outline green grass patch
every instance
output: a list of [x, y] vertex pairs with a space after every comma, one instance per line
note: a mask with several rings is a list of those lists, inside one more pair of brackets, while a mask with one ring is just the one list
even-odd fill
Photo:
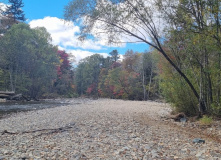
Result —
[[204, 114], [203, 118], [201, 118], [199, 122], [200, 122], [201, 125], [211, 125], [213, 121], [213, 119], [212, 118], [205, 115]]

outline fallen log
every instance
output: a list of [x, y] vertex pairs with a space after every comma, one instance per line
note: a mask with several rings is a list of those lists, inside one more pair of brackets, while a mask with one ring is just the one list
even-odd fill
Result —
[[4, 94], [0, 94], [0, 98], [6, 98], [10, 97], [10, 95]]
[[13, 95], [15, 94], [15, 92], [5, 91], [0, 91], [0, 94]]
[[22, 94], [18, 94], [16, 95], [10, 96], [9, 99], [12, 100], [19, 100], [24, 96]]
[[16, 96], [14, 92], [6, 92], [0, 91], [0, 99], [15, 100], [23, 100], [30, 101], [30, 99], [29, 99], [22, 94], [16, 94]]
[[9, 99], [10, 97], [15, 95], [15, 92], [4, 91], [0, 91], [0, 98], [4, 98]]

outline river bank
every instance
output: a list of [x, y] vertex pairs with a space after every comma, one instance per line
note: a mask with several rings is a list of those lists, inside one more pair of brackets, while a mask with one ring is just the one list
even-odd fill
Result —
[[[79, 101], [76, 99], [71, 99], [68, 104], [63, 106], [34, 111], [25, 112], [13, 114], [6, 118], [0, 120], [0, 139], [0, 159], [91, 159], [180, 159], [221, 159], [220, 143], [214, 139], [207, 137], [199, 137], [201, 134], [195, 134], [179, 124], [175, 124], [169, 120], [163, 119], [170, 114], [171, 110], [170, 105], [163, 103], [135, 101], [112, 100], [108, 99], [90, 100], [86, 100]], [[205, 143], [196, 144], [192, 142], [194, 138], [204, 138]]]

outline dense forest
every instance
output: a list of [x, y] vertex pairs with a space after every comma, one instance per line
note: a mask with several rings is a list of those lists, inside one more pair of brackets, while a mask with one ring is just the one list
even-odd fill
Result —
[[[73, 0], [66, 6], [64, 15], [66, 20], [76, 22], [81, 18], [85, 20], [82, 23], [80, 39], [83, 40], [91, 37], [93, 31], [93, 36], [107, 36], [108, 44], [129, 42], [130, 43], [145, 43], [151, 47], [150, 50], [140, 53], [130, 50], [123, 54], [123, 59], [120, 59], [118, 51], [114, 50], [106, 57], [96, 54], [81, 60], [79, 63], [74, 63], [74, 57], [64, 51], [60, 51], [57, 46], [52, 46], [50, 34], [43, 28], [36, 28], [32, 29], [29, 25], [24, 23], [24, 13], [18, 12], [10, 13], [10, 7], [3, 14], [7, 17], [1, 25], [0, 50], [0, 90], [5, 91], [14, 91], [33, 99], [61, 96], [69, 97], [88, 96], [96, 98], [100, 97], [120, 99], [139, 100], [152, 100], [162, 98], [173, 105], [178, 112], [184, 112], [189, 115], [195, 115], [200, 113], [221, 116], [221, 29], [220, 25], [221, 19], [221, 12], [220, 8], [221, 4], [220, 0], [182, 0], [178, 1], [164, 0], [150, 1], [146, 4], [144, 0], [109, 0], [105, 1], [95, 0]], [[128, 38], [128, 36], [133, 37], [134, 41]], [[24, 5], [21, 3], [20, 8]]]
[[69, 92], [73, 77], [72, 76], [71, 64], [68, 58], [70, 56], [64, 51], [58, 50], [56, 46], [50, 44], [51, 39], [49, 33], [43, 28], [39, 28], [31, 29], [28, 24], [20, 23], [14, 25], [1, 37], [0, 46], [0, 90], [5, 91], [13, 91], [17, 93], [21, 93], [27, 97], [31, 99], [37, 99], [40, 97], [49, 96], [48, 93], [57, 93], [60, 95], [64, 94], [68, 94]]
[[21, 0], [10, 0], [11, 5], [7, 6], [6, 10], [1, 11], [1, 26], [0, 30], [1, 34], [0, 39], [0, 91], [10, 91], [21, 94], [28, 100], [32, 99], [36, 100], [40, 98], [47, 98], [66, 95], [64, 96], [73, 95], [73, 77], [72, 62], [74, 57], [72, 57], [64, 51], [58, 50], [58, 46], [53, 46], [51, 36], [46, 29], [41, 27], [32, 29], [28, 24], [24, 23], [25, 19], [25, 15], [21, 9], [24, 6]]

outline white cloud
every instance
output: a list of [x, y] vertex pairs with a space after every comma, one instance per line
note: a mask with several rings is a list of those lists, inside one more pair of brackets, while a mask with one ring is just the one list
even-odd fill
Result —
[[119, 60], [122, 61], [123, 61], [124, 57], [124, 56], [120, 54], [119, 56], [120, 56]]
[[[0, 3], [0, 8], [2, 11], [6, 11], [7, 5], [3, 3]], [[0, 13], [0, 17], [2, 17], [2, 13]]]
[[[82, 59], [83, 59], [96, 53], [94, 52], [79, 50], [79, 49], [77, 50], [66, 50], [66, 52], [70, 54], [75, 56], [76, 62], [77, 63]], [[97, 53], [99, 54], [106, 58], [108, 55], [108, 53]]]
[[58, 45], [63, 47], [66, 48], [71, 47], [85, 49], [99, 50], [103, 48], [104, 46], [99, 42], [91, 40], [92, 39], [87, 40], [84, 42], [79, 41], [78, 38], [77, 34], [81, 33], [80, 32], [80, 30], [79, 26], [75, 26], [73, 22], [69, 22], [58, 18], [56, 17], [46, 17], [43, 19], [39, 19], [30, 21], [29, 23], [32, 28], [39, 27], [45, 27], [49, 33], [50, 33], [52, 38], [52, 42], [54, 45]]

